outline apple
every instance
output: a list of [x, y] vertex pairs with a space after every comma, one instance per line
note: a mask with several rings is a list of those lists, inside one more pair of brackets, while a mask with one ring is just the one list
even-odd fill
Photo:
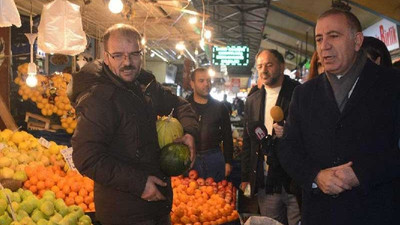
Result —
[[195, 180], [198, 178], [198, 172], [195, 170], [190, 170], [189, 173], [189, 175], [188, 175], [190, 179]]
[[226, 180], [222, 180], [221, 183], [223, 187], [224, 185], [224, 187], [228, 185], [228, 181]]
[[205, 184], [208, 185], [213, 185], [211, 184], [215, 183], [213, 178], [212, 177], [208, 177], [207, 179], [206, 177]]
[[198, 178], [197, 181], [198, 185], [201, 186], [205, 185], [205, 180], [202, 178]]

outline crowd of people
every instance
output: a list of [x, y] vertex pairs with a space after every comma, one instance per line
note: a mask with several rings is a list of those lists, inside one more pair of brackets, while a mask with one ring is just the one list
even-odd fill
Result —
[[[189, 146], [193, 165], [201, 177], [213, 177], [216, 182], [225, 179], [232, 172], [232, 133], [229, 116], [233, 107], [244, 117], [243, 152], [241, 156], [241, 190], [250, 190], [250, 196], [256, 197], [261, 215], [270, 217], [286, 225], [322, 225], [338, 224], [343, 225], [396, 224], [396, 216], [399, 212], [400, 144], [400, 73], [392, 68], [391, 60], [385, 45], [375, 38], [363, 36], [359, 20], [352, 13], [338, 9], [330, 9], [319, 16], [315, 29], [316, 51], [312, 58], [310, 73], [305, 83], [301, 84], [284, 75], [285, 63], [283, 56], [275, 49], [263, 49], [256, 55], [255, 66], [259, 76], [256, 86], [251, 89], [245, 103], [237, 97], [233, 105], [217, 101], [210, 96], [211, 80], [206, 68], [197, 68], [191, 73], [190, 82], [193, 93], [186, 99], [177, 96], [157, 82], [154, 76], [141, 68], [141, 58], [143, 51], [140, 43], [141, 37], [135, 28], [129, 25], [118, 24], [111, 27], [104, 34], [104, 59], [89, 63], [74, 75], [69, 90], [69, 96], [77, 111], [78, 123], [72, 139], [74, 163], [78, 170], [95, 181], [96, 218], [104, 225], [167, 225], [171, 223], [169, 216], [172, 205], [172, 193], [170, 179], [159, 168], [160, 152], [155, 124], [157, 115], [168, 115], [173, 108], [174, 116], [181, 122], [185, 133], [183, 137], [176, 140]], [[266, 127], [266, 139], [255, 138], [253, 123]], [[276, 121], [269, 111], [275, 106], [279, 106], [283, 113], [283, 121]]]

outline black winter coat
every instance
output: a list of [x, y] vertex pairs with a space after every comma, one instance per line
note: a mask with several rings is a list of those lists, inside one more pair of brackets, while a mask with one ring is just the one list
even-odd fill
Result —
[[[361, 225], [398, 224], [398, 219], [394, 212], [393, 191], [394, 193], [393, 179], [400, 176], [400, 152], [397, 145], [399, 139], [400, 119], [400, 76], [393, 71], [376, 65], [368, 60], [360, 76], [357, 84], [342, 113], [339, 110], [330, 84], [325, 74], [319, 76], [296, 88], [291, 103], [281, 148], [278, 154], [281, 164], [292, 177], [302, 186], [303, 192], [302, 225]], [[352, 167], [361, 185], [349, 191], [342, 192], [339, 196], [333, 197], [312, 189], [312, 183], [320, 170], [343, 164], [350, 161], [354, 162]]]
[[[287, 192], [292, 193], [290, 190], [291, 179], [282, 168], [279, 164], [270, 165], [266, 184], [256, 184], [257, 177], [264, 177], [262, 169], [257, 167], [259, 160], [259, 156], [263, 158], [260, 144], [257, 140], [250, 138], [248, 127], [249, 122], [264, 121], [265, 95], [265, 91], [264, 86], [261, 90], [254, 86], [248, 97], [245, 104], [245, 124], [243, 136], [243, 152], [241, 156], [241, 176], [242, 182], [250, 182], [252, 196], [256, 193], [257, 188], [266, 185], [265, 188], [267, 193], [281, 193], [283, 186]], [[286, 74], [277, 100], [276, 105], [281, 107], [286, 119], [288, 112], [288, 110], [294, 88], [300, 83], [291, 79]], [[277, 147], [276, 147], [269, 153], [268, 160], [272, 160], [277, 161], [276, 150], [277, 152]], [[277, 138], [275, 147], [278, 145], [279, 140]]]
[[[166, 115], [175, 107], [174, 114], [182, 124], [185, 131], [196, 136], [198, 127], [194, 112], [188, 102], [174, 95], [156, 82], [154, 76], [144, 71], [140, 73], [135, 83], [128, 85], [113, 74], [105, 64], [99, 61], [84, 66], [79, 73], [73, 75], [73, 82], [69, 94], [71, 100], [75, 105], [78, 117], [78, 123], [72, 139], [73, 153], [73, 160], [78, 170], [95, 181], [94, 197], [96, 206], [96, 217], [100, 222], [108, 224], [131, 224], [136, 221], [146, 220], [160, 216], [168, 215], [172, 205], [172, 192], [170, 184], [170, 179], [161, 172], [159, 166], [159, 148], [155, 123], [157, 115]], [[140, 198], [149, 175], [154, 175], [169, 183], [166, 188], [159, 187], [160, 191], [167, 197], [166, 201], [148, 202]], [[140, 85], [146, 88], [143, 95]]]

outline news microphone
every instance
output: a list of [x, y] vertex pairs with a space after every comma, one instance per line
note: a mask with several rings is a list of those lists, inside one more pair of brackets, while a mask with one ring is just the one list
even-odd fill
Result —
[[284, 114], [282, 108], [279, 106], [273, 106], [270, 111], [270, 114], [273, 120], [281, 126], [284, 126]]
[[259, 141], [260, 142], [267, 138], [268, 137], [268, 133], [267, 129], [262, 121], [252, 121], [247, 123], [247, 131], [250, 137]]

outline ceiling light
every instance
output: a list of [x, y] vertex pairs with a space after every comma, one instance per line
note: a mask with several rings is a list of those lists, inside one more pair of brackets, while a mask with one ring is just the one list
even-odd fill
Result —
[[184, 42], [178, 42], [176, 45], [176, 49], [180, 51], [184, 50], [185, 49], [185, 45]]
[[38, 81], [36, 76], [37, 72], [36, 65], [35, 63], [29, 63], [28, 66], [28, 76], [26, 80], [26, 84], [30, 87], [35, 87], [37, 85]]
[[199, 44], [202, 50], [204, 51], [205, 47], [205, 42], [204, 38], [201, 38], [201, 41], [200, 39]]
[[215, 71], [211, 68], [208, 69], [208, 75], [209, 73], [210, 77], [214, 77], [215, 75]]
[[151, 58], [152, 56], [152, 59], [155, 55], [156, 54], [152, 51], [150, 55]]
[[195, 16], [193, 16], [189, 18], [189, 23], [192, 24], [196, 24], [197, 22], [197, 17]]
[[212, 34], [210, 30], [205, 30], [204, 35], [205, 38], [209, 40], [211, 38]]
[[109, 9], [112, 13], [116, 14], [121, 12], [123, 8], [123, 4], [121, 0], [110, 0], [108, 5]]
[[143, 36], [141, 40], [142, 47], [143, 46], [145, 46], [146, 42], [146, 38]]
[[198, 56], [198, 52], [199, 54], [197, 47], [194, 52], [196, 56], [197, 54]]

